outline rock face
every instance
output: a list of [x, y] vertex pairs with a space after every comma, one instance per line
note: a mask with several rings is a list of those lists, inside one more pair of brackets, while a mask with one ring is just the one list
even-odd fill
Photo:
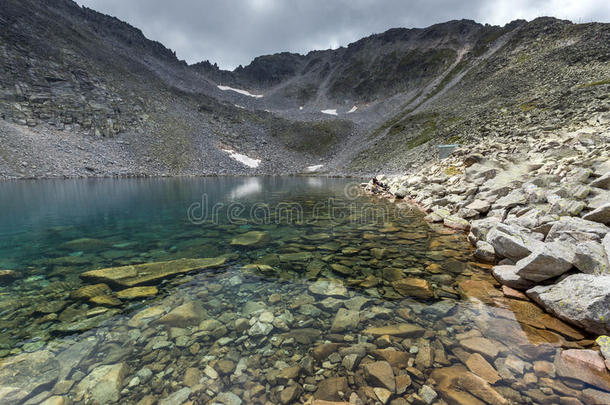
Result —
[[548, 311], [563, 319], [596, 334], [610, 334], [610, 276], [598, 276], [586, 274], [571, 275], [554, 285], [546, 286], [537, 286], [527, 291], [527, 295]]
[[84, 280], [111, 284], [127, 287], [131, 287], [163, 279], [174, 275], [193, 271], [219, 267], [223, 265], [227, 259], [223, 257], [217, 258], [189, 259], [181, 259], [170, 261], [101, 269], [84, 272], [80, 275]]
[[60, 374], [60, 365], [51, 352], [45, 350], [32, 353], [26, 353], [8, 359], [0, 363], [0, 403], [18, 403], [36, 394], [46, 388], [51, 388], [51, 386], [58, 378]]

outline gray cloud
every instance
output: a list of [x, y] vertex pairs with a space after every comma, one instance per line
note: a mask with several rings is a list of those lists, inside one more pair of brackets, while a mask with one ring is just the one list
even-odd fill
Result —
[[284, 51], [304, 53], [314, 49], [325, 49], [343, 46], [362, 37], [396, 27], [423, 27], [448, 20], [466, 18], [486, 23], [503, 25], [515, 19], [522, 18], [530, 20], [539, 16], [550, 15], [578, 22], [610, 21], [610, 10], [605, 0], [583, 0], [578, 2], [566, 0], [501, 0], [493, 2], [482, 0], [359, 0], [175, 0], [77, 0], [77, 3], [119, 18], [141, 29], [148, 38], [156, 40], [176, 51], [178, 57], [190, 63], [206, 60], [218, 63], [222, 68], [231, 69], [240, 64], [246, 65], [256, 56]]

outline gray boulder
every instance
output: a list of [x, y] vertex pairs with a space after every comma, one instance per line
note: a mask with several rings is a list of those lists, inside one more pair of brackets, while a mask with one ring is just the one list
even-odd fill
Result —
[[606, 253], [606, 255], [610, 261], [610, 233], [603, 238], [602, 242], [602, 246], [603, 246]]
[[608, 227], [602, 224], [576, 217], [561, 217], [558, 221], [554, 222], [545, 240], [546, 242], [559, 241], [564, 241], [572, 243], [584, 242], [589, 240], [600, 241], [610, 230]]
[[536, 282], [542, 281], [562, 275], [573, 267], [574, 257], [574, 253], [573, 249], [570, 245], [560, 242], [551, 242], [544, 245], [516, 263], [516, 273], [521, 277]]
[[513, 265], [499, 265], [492, 268], [492, 273], [496, 280], [502, 284], [514, 289], [523, 291], [528, 289], [534, 286], [535, 282], [528, 280], [517, 274], [517, 267]]
[[610, 190], [610, 172], [607, 172], [602, 176], [590, 183], [591, 186], [607, 190]]
[[608, 257], [603, 245], [599, 243], [590, 241], [577, 244], [574, 257], [574, 264], [578, 269], [584, 273], [598, 275], [610, 274], [610, 269]]
[[606, 225], [610, 225], [610, 203], [607, 203], [590, 212], [583, 216], [583, 219], [587, 220], [601, 223]]
[[470, 231], [473, 235], [473, 239], [475, 242], [481, 240], [485, 240], [489, 231], [497, 226], [500, 222], [500, 220], [492, 217], [493, 218], [485, 218], [473, 221], [472, 220]]
[[466, 206], [467, 209], [474, 210], [480, 213], [484, 213], [488, 212], [491, 206], [491, 205], [488, 201], [480, 199], [477, 199], [472, 202]]
[[476, 243], [476, 249], [474, 253], [475, 257], [486, 262], [493, 263], [496, 259], [495, 251], [492, 245], [482, 240], [481, 240]]
[[566, 321], [576, 325], [592, 333], [601, 335], [610, 333], [610, 276], [598, 276], [587, 274], [575, 274], [567, 277], [556, 284], [547, 286], [537, 286], [528, 290], [527, 295], [549, 312]]
[[504, 224], [500, 224], [487, 233], [486, 241], [494, 247], [495, 251], [498, 256], [508, 258], [515, 262], [524, 258], [531, 254], [536, 248], [540, 248], [542, 243], [534, 238], [534, 236], [526, 229]]
[[494, 203], [493, 208], [512, 208], [519, 205], [525, 205], [527, 202], [527, 197], [525, 193], [522, 189], [515, 189], [505, 196], [500, 198]]
[[476, 163], [469, 167], [465, 171], [465, 179], [469, 182], [473, 182], [482, 184], [483, 182], [488, 180], [494, 178], [498, 172], [498, 169], [482, 164]]

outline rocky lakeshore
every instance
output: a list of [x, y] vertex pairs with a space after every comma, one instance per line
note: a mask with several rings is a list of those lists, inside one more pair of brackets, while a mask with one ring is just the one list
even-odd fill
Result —
[[426, 220], [463, 231], [475, 249], [474, 256], [493, 265], [490, 272], [502, 286], [504, 292], [535, 301], [547, 312], [592, 334], [599, 335], [597, 352], [585, 354], [596, 358], [602, 375], [609, 375], [602, 365], [610, 366], [606, 335], [610, 333], [610, 175], [610, 136], [604, 127], [591, 127], [572, 132], [541, 131], [535, 136], [518, 135], [500, 138], [488, 138], [476, 144], [458, 148], [447, 158], [430, 164], [411, 174], [402, 176], [379, 176], [364, 186], [366, 192], [398, 200], [409, 199], [427, 212]]

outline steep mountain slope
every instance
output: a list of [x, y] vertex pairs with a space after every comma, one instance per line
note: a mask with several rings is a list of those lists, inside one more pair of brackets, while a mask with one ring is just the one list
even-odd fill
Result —
[[606, 24], [575, 25], [565, 21], [543, 18], [520, 27], [500, 49], [470, 65], [460, 66], [451, 75], [463, 75], [457, 83], [449, 79], [439, 86], [447, 90], [441, 97], [433, 97], [419, 105], [406, 104], [400, 113], [376, 128], [351, 163], [351, 170], [371, 172], [380, 167], [389, 172], [399, 172], [427, 161], [438, 143], [474, 143], [489, 135], [519, 135], [543, 138], [546, 133], [592, 127], [600, 131], [607, 131], [610, 124], [610, 26]]
[[[42, 2], [31, 0], [4, 0], [0, 5], [0, 152], [0, 177], [257, 173], [300, 173], [315, 165], [323, 173], [366, 174], [383, 171], [401, 171], [434, 155], [436, 142], [475, 141], [486, 134], [540, 127], [561, 127], [593, 119], [607, 110], [609, 24], [576, 25], [551, 18], [514, 22], [504, 27], [482, 25], [468, 20], [452, 21], [422, 29], [394, 29], [359, 40], [345, 48], [299, 54], [284, 53], [258, 57], [250, 65], [228, 72], [207, 61], [189, 66], [161, 44], [146, 39], [141, 31], [113, 18], [64, 0]], [[261, 161], [259, 167], [250, 167], [236, 159], [236, 152]]]

